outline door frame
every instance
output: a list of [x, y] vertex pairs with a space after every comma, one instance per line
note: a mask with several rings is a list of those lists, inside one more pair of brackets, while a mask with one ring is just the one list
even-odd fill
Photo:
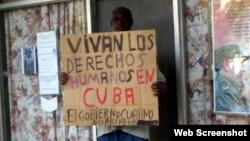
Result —
[[[7, 95], [6, 97], [6, 92], [8, 95], [8, 82], [6, 74], [7, 66], [6, 52], [5, 39], [5, 31], [4, 26], [1, 26], [0, 29], [0, 49], [1, 47], [0, 54], [0, 94], [0, 140], [3, 141], [7, 140], [11, 140], [11, 135], [9, 124], [10, 126], [10, 122], [9, 105], [9, 99]], [[4, 12], [0, 11], [0, 25], [4, 25]]]
[[178, 83], [177, 84], [177, 98], [178, 118], [178, 124], [182, 125], [184, 124], [188, 124], [188, 111], [187, 84], [187, 68], [186, 66], [187, 62], [185, 61], [187, 57], [186, 56], [186, 45], [187, 41], [185, 39], [185, 34], [186, 36], [185, 29], [185, 19], [184, 12], [183, 12], [185, 9], [184, 4], [185, 6], [185, 1], [181, 0], [175, 0], [177, 1], [173, 1], [173, 7], [174, 27], [175, 50], [176, 70], [176, 78]]
[[[185, 38], [186, 33], [185, 32], [185, 18], [184, 13], [185, 7], [185, 1], [181, 0], [177, 0], [173, 1], [173, 12], [174, 30], [174, 34], [175, 54], [176, 70], [177, 98], [177, 108], [178, 124], [182, 125], [184, 124], [188, 124], [188, 106], [188, 100], [187, 93], [188, 95], [187, 88], [188, 81], [187, 76], [187, 62], [182, 60], [187, 60], [186, 53], [186, 44], [187, 42]], [[89, 16], [87, 20], [92, 22], [87, 23], [90, 24], [91, 30], [90, 34], [93, 31], [96, 26], [96, 21], [95, 15], [96, 17], [96, 12], [95, 5], [97, 0], [91, 0], [91, 4], [89, 6], [89, 11], [91, 12], [91, 16]]]

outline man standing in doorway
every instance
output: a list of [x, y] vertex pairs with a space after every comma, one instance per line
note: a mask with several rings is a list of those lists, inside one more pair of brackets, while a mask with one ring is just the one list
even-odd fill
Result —
[[[129, 126], [99, 126], [98, 124], [97, 129], [97, 141], [149, 141], [149, 126], [145, 125]], [[131, 11], [128, 8], [124, 7], [119, 7], [115, 9], [112, 11], [111, 26], [114, 32], [121, 31], [130, 31], [133, 24], [133, 20]], [[157, 67], [157, 82], [154, 82], [151, 86], [152, 90], [152, 94], [156, 95], [154, 96], [158, 96], [162, 93], [165, 93], [167, 90], [167, 86], [165, 82], [165, 78], [164, 76]], [[62, 73], [61, 78], [61, 83], [64, 84], [68, 81], [69, 77], [66, 73]]]
[[[148, 141], [149, 139], [149, 126], [143, 126], [139, 125], [137, 126], [121, 126], [117, 127], [107, 126], [97, 126], [97, 133], [98, 137], [97, 140], [100, 141]], [[131, 11], [127, 8], [125, 7], [119, 7], [115, 9], [114, 9], [112, 13], [112, 17], [110, 22], [112, 28], [114, 32], [119, 31], [130, 31], [133, 24], [133, 19]], [[158, 81], [152, 84], [152, 89], [153, 93], [157, 96], [162, 93], [166, 92], [167, 87], [165, 82], [165, 78], [158, 68]]]

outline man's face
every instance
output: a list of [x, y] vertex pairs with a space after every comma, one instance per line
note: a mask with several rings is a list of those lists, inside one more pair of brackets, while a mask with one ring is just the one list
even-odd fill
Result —
[[230, 59], [229, 68], [230, 68], [229, 71], [231, 75], [231, 80], [233, 80], [233, 81], [237, 86], [242, 88], [243, 86], [244, 88], [244, 82], [243, 84], [242, 76], [245, 71], [245, 62], [242, 61], [242, 59], [234, 58], [235, 59]]
[[130, 30], [132, 25], [132, 21], [123, 13], [121, 11], [116, 13], [112, 16], [111, 23], [111, 25], [114, 31], [128, 31]]

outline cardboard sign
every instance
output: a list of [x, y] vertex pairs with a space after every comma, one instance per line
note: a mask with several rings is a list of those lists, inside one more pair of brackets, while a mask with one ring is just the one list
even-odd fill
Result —
[[152, 83], [157, 80], [157, 68], [156, 57], [157, 53], [156, 48], [156, 39], [155, 30], [137, 30], [139, 31], [115, 32], [111, 32], [87, 34], [65, 35], [61, 37], [61, 45], [60, 49], [61, 53], [62, 71], [67, 73], [71, 76], [69, 80], [63, 87], [63, 104], [64, 120], [66, 125], [108, 125], [112, 126], [125, 125], [131, 126], [144, 124], [151, 125], [158, 125], [158, 97], [153, 95], [151, 88]]

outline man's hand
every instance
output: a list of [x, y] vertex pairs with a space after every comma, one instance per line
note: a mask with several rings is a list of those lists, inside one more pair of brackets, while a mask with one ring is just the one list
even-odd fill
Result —
[[65, 85], [69, 79], [70, 78], [68, 74], [64, 72], [62, 72], [60, 76], [60, 81], [62, 85]]
[[163, 93], [167, 91], [167, 87], [166, 83], [160, 81], [156, 81], [158, 82], [154, 82], [151, 86], [152, 90], [153, 91], [155, 96], [159, 96], [162, 92]]

